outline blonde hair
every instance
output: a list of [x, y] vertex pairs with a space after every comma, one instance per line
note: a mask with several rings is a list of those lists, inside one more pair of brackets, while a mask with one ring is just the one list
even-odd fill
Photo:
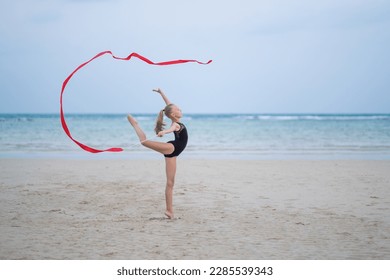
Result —
[[157, 116], [156, 120], [155, 133], [157, 134], [161, 131], [163, 131], [166, 124], [165, 124], [163, 120], [164, 116], [164, 112], [169, 119], [171, 117], [172, 109], [174, 105], [175, 104], [169, 104], [162, 110], [161, 110]]

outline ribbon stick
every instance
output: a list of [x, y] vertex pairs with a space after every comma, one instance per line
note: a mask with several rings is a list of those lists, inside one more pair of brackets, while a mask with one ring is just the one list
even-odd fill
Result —
[[120, 60], [129, 60], [133, 57], [137, 58], [151, 65], [164, 66], [176, 64], [189, 63], [208, 64], [212, 62], [212, 59], [205, 63], [194, 60], [176, 60], [160, 62], [154, 62], [145, 57], [142, 56], [136, 53], [132, 53], [128, 56], [123, 58], [115, 56], [111, 51], [103, 51], [94, 56], [94, 57], [78, 66], [63, 82], [60, 97], [60, 113], [61, 123], [64, 130], [68, 137], [79, 146], [86, 151], [93, 153], [108, 152], [120, 152], [124, 150], [119, 147], [114, 147], [102, 150], [93, 148], [86, 145], [80, 142], [73, 138], [67, 125], [64, 114], [63, 107], [63, 95], [66, 87], [68, 83], [75, 73], [82, 68], [94, 60], [104, 55], [109, 54], [115, 59]]

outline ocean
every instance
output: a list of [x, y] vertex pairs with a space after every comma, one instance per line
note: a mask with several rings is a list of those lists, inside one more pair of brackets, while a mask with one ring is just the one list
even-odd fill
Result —
[[[314, 159], [357, 159], [390, 160], [390, 114], [188, 114], [181, 119], [188, 129], [189, 139], [187, 147], [180, 157], [186, 158], [225, 159]], [[81, 149], [68, 138], [62, 128], [58, 114], [0, 114], [0, 158], [111, 158], [158, 158], [160, 155], [140, 145], [132, 128], [127, 121], [126, 114], [67, 114], [65, 117], [73, 137], [84, 144], [100, 149], [112, 147], [122, 147], [125, 152], [92, 154]], [[156, 114], [134, 114], [147, 136], [153, 140], [166, 142], [173, 139], [173, 135], [167, 135], [162, 138], [155, 138], [153, 131]], [[168, 125], [170, 120], [166, 119]]]

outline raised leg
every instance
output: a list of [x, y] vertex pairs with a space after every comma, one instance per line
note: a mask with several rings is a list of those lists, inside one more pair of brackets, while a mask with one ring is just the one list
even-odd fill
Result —
[[176, 167], [176, 157], [171, 157], [173, 158], [165, 158], [166, 166], [166, 179], [167, 179], [165, 192], [166, 200], [166, 209], [165, 214], [169, 219], [173, 219], [174, 215], [173, 210], [173, 189], [175, 181]]
[[174, 147], [173, 144], [169, 143], [164, 143], [155, 141], [147, 140], [147, 139], [145, 134], [139, 126], [137, 120], [136, 122], [135, 118], [128, 114], [127, 118], [130, 123], [133, 127], [142, 145], [146, 147], [156, 151], [162, 154], [170, 154], [174, 151]]

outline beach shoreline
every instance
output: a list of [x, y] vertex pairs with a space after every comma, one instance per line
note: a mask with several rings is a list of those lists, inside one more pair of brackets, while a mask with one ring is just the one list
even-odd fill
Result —
[[123, 159], [7, 159], [1, 158], [0, 163], [1, 171], [0, 180], [1, 200], [0, 259], [285, 259], [390, 259], [390, 218], [388, 214], [390, 207], [390, 196], [388, 189], [390, 182], [390, 160], [273, 160], [193, 159], [179, 158], [174, 197], [176, 220], [164, 219], [164, 198], [165, 176], [164, 161], [160, 159], [127, 160]]

